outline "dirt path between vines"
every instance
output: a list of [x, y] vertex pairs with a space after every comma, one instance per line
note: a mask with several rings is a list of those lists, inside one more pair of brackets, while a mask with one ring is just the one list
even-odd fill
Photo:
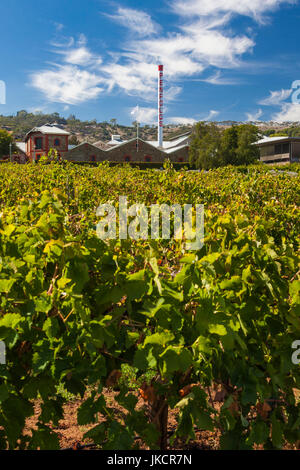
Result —
[[[88, 444], [92, 441], [84, 440], [83, 436], [88, 430], [92, 429], [95, 425], [79, 426], [77, 423], [77, 410], [84, 400], [75, 399], [68, 402], [64, 407], [64, 419], [60, 420], [58, 427], [50, 426], [58, 435], [61, 449], [75, 448], [77, 444], [82, 445]], [[187, 449], [204, 450], [217, 450], [219, 447], [219, 432], [200, 431], [202, 432], [196, 432], [196, 440], [191, 441], [187, 444], [178, 440], [173, 443], [175, 444], [168, 449], [179, 450]], [[114, 399], [116, 392], [105, 389], [105, 396], [107, 404], [114, 410], [117, 419], [124, 417], [124, 410]], [[37, 421], [40, 411], [40, 401], [35, 402], [35, 414], [26, 421], [25, 433], [30, 433], [30, 429], [35, 429]], [[172, 410], [169, 414], [169, 418], [168, 431], [174, 432], [177, 425], [177, 421], [176, 417], [178, 413]], [[145, 404], [142, 398], [140, 397], [136, 408], [142, 408]], [[138, 441], [141, 449], [148, 449], [142, 442]], [[99, 415], [99, 423], [105, 420]]]
[[[77, 445], [91, 444], [91, 441], [85, 440], [83, 436], [89, 430], [96, 425], [82, 426], [77, 425], [77, 410], [84, 400], [78, 399], [72, 399], [64, 407], [64, 418], [59, 423], [57, 427], [52, 426], [53, 431], [58, 434], [61, 449], [76, 448]], [[169, 450], [218, 450], [220, 447], [220, 432], [216, 430], [212, 432], [206, 431], [199, 431], [195, 432], [197, 438], [186, 443], [182, 440], [176, 440], [173, 445], [169, 445]], [[105, 396], [108, 406], [112, 408], [117, 419], [122, 419], [127, 413], [114, 399], [117, 392], [107, 389], [105, 389]], [[30, 433], [30, 429], [35, 428], [40, 411], [40, 401], [35, 402], [35, 414], [27, 420], [26, 424], [25, 433]], [[177, 411], [171, 410], [169, 416], [168, 430], [170, 434], [176, 430], [177, 422]], [[140, 409], [145, 407], [145, 402], [140, 396], [136, 407]], [[296, 449], [296, 446], [286, 445], [285, 449], [289, 450]], [[142, 442], [138, 441], [141, 449], [148, 449]], [[214, 403], [215, 408], [220, 408], [223, 403]], [[297, 397], [300, 401], [300, 391], [295, 391]], [[101, 423], [105, 419], [99, 414], [99, 422]], [[261, 448], [258, 445], [257, 449]]]

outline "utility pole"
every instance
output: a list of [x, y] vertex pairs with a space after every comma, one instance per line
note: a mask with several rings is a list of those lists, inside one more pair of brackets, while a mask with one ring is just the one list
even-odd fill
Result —
[[137, 120], [137, 143], [136, 148], [137, 146], [137, 152], [139, 152], [139, 123]]

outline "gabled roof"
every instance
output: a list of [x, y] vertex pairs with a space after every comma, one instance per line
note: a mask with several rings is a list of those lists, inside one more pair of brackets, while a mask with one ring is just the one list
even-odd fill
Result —
[[112, 147], [107, 143], [102, 141], [96, 141], [98, 142], [94, 142], [93, 145], [98, 148], [102, 150], [106, 150]]
[[[163, 148], [164, 150], [181, 146], [185, 142], [188, 140], [189, 136], [190, 135], [185, 135], [180, 137], [175, 140], [169, 141], [164, 141], [163, 144]], [[159, 147], [159, 145], [158, 141], [148, 141], [149, 144], [157, 148]]]
[[129, 140], [123, 142], [113, 146], [104, 151], [109, 152], [110, 152], [116, 149], [117, 148], [121, 147], [127, 144], [139, 140], [137, 141], [142, 142], [146, 144], [149, 144], [149, 142], [147, 142], [139, 138], [137, 139], [136, 137]]
[[26, 143], [24, 142], [16, 142], [15, 144], [16, 146], [21, 152], [26, 153]]
[[261, 145], [266, 144], [279, 142], [284, 141], [288, 142], [291, 141], [300, 141], [300, 137], [299, 137], [279, 136], [277, 137], [265, 137], [256, 142], [255, 145]]
[[178, 146], [173, 148], [167, 149], [164, 150], [165, 153], [169, 154], [174, 153], [179, 150], [183, 150], [181, 149], [186, 148], [189, 146], [186, 144], [184, 145]]
[[185, 133], [171, 138], [168, 140], [172, 141], [176, 140], [182, 137], [187, 137], [191, 136], [192, 132], [190, 131], [188, 131]]
[[37, 132], [47, 135], [47, 134], [60, 135], [68, 136], [71, 134], [70, 133], [64, 130], [50, 124], [47, 124], [42, 126], [33, 128], [33, 129], [26, 134], [25, 140], [27, 140], [28, 136], [32, 133], [36, 133]]
[[[158, 142], [156, 142], [146, 141], [140, 138], [135, 138], [125, 141], [118, 145], [113, 146], [103, 151], [107, 152], [111, 152], [117, 148], [124, 146], [129, 143], [137, 141], [141, 142], [144, 144], [154, 147], [158, 149], [163, 153], [168, 154], [175, 152], [180, 149], [182, 149], [188, 146], [188, 144], [184, 143], [187, 137], [179, 139], [175, 142], [164, 142], [164, 144], [166, 144], [162, 149], [158, 147]], [[178, 144], [182, 143], [182, 145]]]
[[[77, 149], [82, 146], [87, 146], [95, 148], [98, 151], [103, 151], [103, 150], [93, 144], [92, 144], [88, 142], [83, 142], [79, 144], [74, 146], [69, 146], [69, 151], [76, 149]], [[70, 148], [71, 147], [73, 148]]]

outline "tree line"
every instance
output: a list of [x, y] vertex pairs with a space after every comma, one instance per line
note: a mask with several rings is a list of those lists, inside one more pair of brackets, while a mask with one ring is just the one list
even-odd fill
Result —
[[260, 158], [259, 148], [253, 144], [259, 140], [261, 136], [258, 128], [251, 124], [234, 125], [222, 131], [215, 123], [198, 122], [194, 127], [191, 138], [190, 149], [190, 164], [197, 168], [207, 170], [223, 166], [232, 165], [247, 165], [255, 163]]
[[13, 136], [8, 131], [0, 129], [0, 158], [5, 157], [3, 156], [8, 156], [10, 152], [10, 144], [12, 144], [12, 151], [13, 153], [16, 149]]

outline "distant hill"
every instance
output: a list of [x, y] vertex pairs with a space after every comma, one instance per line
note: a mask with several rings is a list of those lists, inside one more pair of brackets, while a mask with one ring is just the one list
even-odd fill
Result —
[[[112, 119], [112, 122], [97, 122], [97, 120], [87, 121], [82, 121], [71, 114], [67, 119], [62, 117], [57, 113], [50, 114], [34, 113], [29, 113], [24, 110], [20, 110], [16, 115], [8, 116], [4, 116], [0, 115], [0, 128], [5, 129], [13, 133], [16, 139], [20, 141], [24, 139], [26, 133], [34, 127], [37, 127], [47, 123], [55, 124], [63, 128], [72, 134], [71, 143], [80, 143], [84, 141], [91, 143], [100, 142], [98, 141], [106, 142], [111, 140], [111, 134], [119, 134], [123, 140], [130, 139], [136, 137], [136, 128], [133, 126], [125, 126]], [[280, 124], [275, 122], [256, 122], [252, 124], [256, 124], [266, 136], [278, 133], [285, 133], [290, 136], [300, 136], [300, 123], [284, 123]], [[192, 130], [192, 125], [164, 125], [164, 136], [165, 140], [169, 140]], [[157, 126], [153, 125], [140, 126], [140, 137], [144, 140], [156, 140], [157, 136]], [[216, 124], [222, 128], [226, 128], [236, 124], [241, 124], [241, 122], [229, 121], [216, 122]]]
[[[32, 128], [40, 126], [46, 123], [55, 124], [68, 131], [77, 138], [78, 142], [86, 141], [92, 143], [100, 141], [106, 142], [111, 140], [111, 134], [119, 134], [123, 140], [134, 138], [136, 135], [136, 127], [132, 126], [126, 126], [122, 125], [117, 122], [97, 122], [97, 120], [87, 121], [82, 121], [71, 114], [66, 120], [57, 113], [49, 114], [40, 114], [27, 113], [24, 109], [13, 116], [6, 116], [0, 115], [0, 128], [5, 129], [12, 132], [17, 140], [23, 140], [25, 136]], [[186, 126], [170, 125], [164, 127], [165, 140], [192, 130], [192, 126]], [[144, 125], [140, 127], [139, 132], [141, 138], [145, 140], [156, 140], [157, 132], [157, 126]]]

